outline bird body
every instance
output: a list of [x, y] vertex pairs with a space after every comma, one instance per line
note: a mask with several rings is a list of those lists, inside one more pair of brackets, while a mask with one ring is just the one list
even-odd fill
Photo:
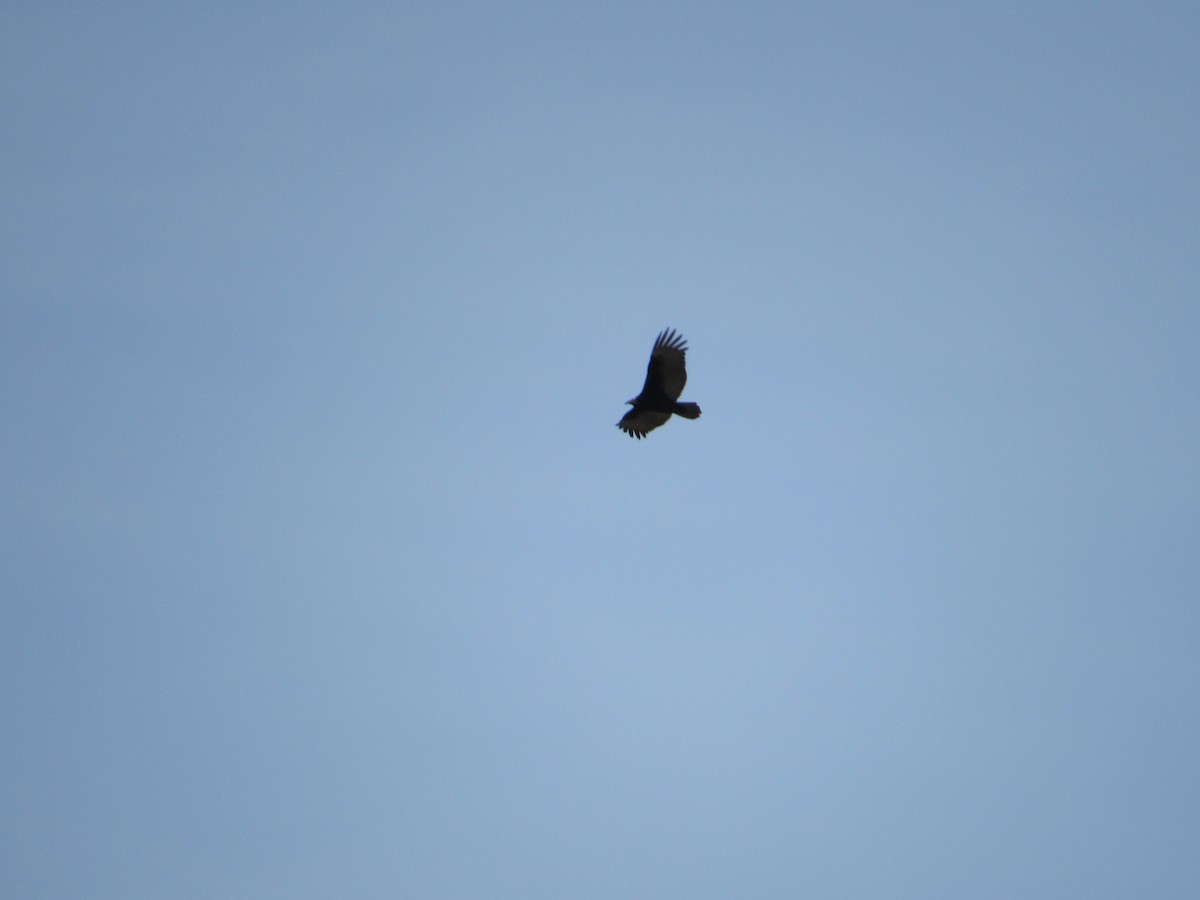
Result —
[[617, 424], [624, 432], [640, 440], [650, 431], [666, 423], [672, 414], [695, 420], [702, 413], [697, 403], [677, 401], [687, 381], [685, 362], [687, 346], [686, 341], [671, 328], [660, 333], [654, 345], [647, 370], [646, 380], [640, 395], [626, 402], [632, 407]]

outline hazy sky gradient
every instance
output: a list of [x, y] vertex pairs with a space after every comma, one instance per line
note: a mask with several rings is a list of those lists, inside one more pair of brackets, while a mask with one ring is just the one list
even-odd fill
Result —
[[[8, 4], [0, 15], [0, 541], [0, 894], [13, 897], [1026, 898], [1200, 897], [1200, 8], [1190, 3], [438, 3]], [[633, 442], [613, 426], [641, 384], [654, 335], [670, 325], [690, 341], [688, 398], [705, 412]]]

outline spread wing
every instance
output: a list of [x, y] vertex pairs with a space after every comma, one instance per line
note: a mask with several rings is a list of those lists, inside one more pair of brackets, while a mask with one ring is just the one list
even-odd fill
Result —
[[664, 395], [672, 402], [676, 401], [683, 391], [687, 379], [685, 365], [687, 342], [671, 328], [660, 333], [654, 345], [648, 367], [646, 380], [643, 390], [643, 396], [650, 397]]
[[640, 439], [645, 437], [647, 433], [667, 422], [672, 413], [667, 412], [660, 412], [644, 409], [634, 409], [627, 411], [618, 424], [619, 428], [631, 436]]

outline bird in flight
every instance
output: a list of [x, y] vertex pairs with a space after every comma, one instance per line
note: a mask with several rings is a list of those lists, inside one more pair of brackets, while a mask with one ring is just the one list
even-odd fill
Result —
[[686, 383], [685, 357], [687, 348], [686, 340], [671, 328], [659, 333], [653, 348], [643, 389], [638, 396], [626, 402], [632, 407], [616, 425], [629, 435], [641, 439], [654, 429], [666, 423], [673, 413], [689, 419], [697, 419], [702, 413], [697, 403], [677, 401]]

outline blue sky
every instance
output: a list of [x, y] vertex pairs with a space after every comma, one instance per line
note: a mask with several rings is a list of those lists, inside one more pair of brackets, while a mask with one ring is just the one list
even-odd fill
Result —
[[[1200, 214], [1200, 11], [1185, 3], [445, 4], [9, 4], [0, 15], [0, 297], [3, 604], [0, 614], [0, 892], [9, 897], [1190, 898], [1200, 895]], [[690, 341], [688, 390], [705, 414], [632, 442], [613, 426], [640, 385], [654, 335], [670, 325]]]

